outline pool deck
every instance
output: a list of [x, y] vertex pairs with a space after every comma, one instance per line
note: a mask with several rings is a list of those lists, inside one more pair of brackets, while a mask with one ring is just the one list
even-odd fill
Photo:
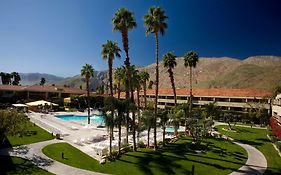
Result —
[[[97, 144], [102, 141], [91, 142], [81, 141], [83, 140], [87, 140], [87, 138], [96, 137], [103, 137], [105, 142], [109, 142], [109, 138], [107, 128], [103, 127], [97, 127], [101, 124], [92, 123], [89, 125], [87, 124], [87, 120], [83, 121], [69, 121], [61, 119], [54, 115], [75, 115], [86, 116], [88, 112], [56, 112], [49, 114], [36, 113], [32, 112], [27, 114], [31, 121], [53, 134], [59, 134], [63, 137], [62, 139], [66, 142], [77, 148], [83, 152], [96, 159], [101, 161], [102, 156], [97, 154], [101, 152], [97, 152], [92, 148], [93, 144]], [[140, 141], [147, 142], [147, 132], [145, 131], [140, 134]], [[157, 134], [157, 140], [162, 142], [162, 132], [159, 127]], [[125, 137], [125, 131], [126, 131], [125, 127], [122, 127], [122, 141]], [[115, 127], [114, 132], [115, 137], [118, 137], [118, 131]], [[129, 135], [129, 143], [132, 143], [132, 135]], [[153, 132], [150, 132], [150, 138], [154, 138], [153, 137]], [[171, 137], [171, 135], [166, 135], [166, 138]], [[155, 142], [151, 139], [150, 142], [151, 143]], [[96, 113], [91, 113], [94, 114]]]

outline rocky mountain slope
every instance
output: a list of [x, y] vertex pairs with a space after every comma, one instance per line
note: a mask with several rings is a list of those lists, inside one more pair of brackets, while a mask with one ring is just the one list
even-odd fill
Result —
[[[281, 57], [273, 56], [255, 56], [242, 60], [227, 57], [215, 58], [200, 58], [197, 67], [193, 71], [193, 87], [216, 88], [224, 87], [231, 88], [255, 88], [269, 90], [281, 83]], [[45, 77], [48, 84], [65, 85], [73, 87], [80, 87], [85, 88], [85, 82], [82, 77], [78, 75], [70, 78], [63, 78], [54, 76], [50, 81], [49, 78], [43, 74], [34, 79], [34, 81], [28, 81], [39, 83], [41, 77]], [[189, 69], [184, 67], [184, 60], [180, 56], [177, 60], [177, 65], [174, 70], [175, 82], [177, 88], [189, 88]], [[91, 89], [95, 90], [96, 87], [106, 83], [107, 79], [107, 71], [95, 71], [94, 76], [91, 80]], [[159, 88], [170, 88], [170, 80], [166, 69], [164, 69], [162, 61], [160, 64], [159, 71], [160, 79]], [[150, 80], [155, 81], [155, 64], [152, 64], [145, 67], [138, 67], [139, 71], [143, 71], [146, 70], [150, 75]], [[25, 82], [26, 78], [22, 77]]]

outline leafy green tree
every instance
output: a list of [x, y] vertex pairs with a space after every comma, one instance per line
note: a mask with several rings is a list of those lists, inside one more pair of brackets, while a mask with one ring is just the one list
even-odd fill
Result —
[[[128, 32], [133, 29], [137, 26], [133, 13], [128, 10], [124, 8], [119, 8], [121, 9], [118, 9], [114, 16], [113, 20], [112, 18], [113, 27], [113, 31], [118, 31], [121, 33], [122, 37], [123, 48], [125, 52], [126, 56], [124, 63], [126, 70], [126, 75], [127, 77], [131, 77], [130, 70], [129, 72], [130, 62], [129, 53], [129, 49]], [[127, 79], [125, 87], [126, 89], [126, 98], [129, 98], [130, 90], [130, 79], [131, 78]]]
[[11, 75], [13, 77], [13, 81], [12, 84], [15, 85], [19, 85], [19, 84], [21, 80], [21, 78], [18, 72], [12, 72]]
[[179, 107], [180, 106], [176, 106], [172, 108], [168, 114], [170, 119], [172, 120], [172, 122], [174, 129], [174, 135], [176, 136], [178, 135], [178, 131], [180, 123], [184, 117], [185, 113], [184, 115], [184, 110]]
[[26, 131], [27, 121], [29, 120], [27, 116], [23, 113], [20, 113], [15, 110], [0, 110], [0, 138], [1, 144], [3, 143], [8, 135], [14, 136], [17, 135], [23, 135]]
[[103, 44], [102, 47], [102, 58], [106, 60], [108, 60], [109, 77], [109, 83], [110, 91], [110, 95], [113, 96], [113, 86], [112, 73], [112, 69], [113, 61], [115, 57], [119, 58], [121, 57], [120, 53], [121, 51], [116, 42], [115, 42], [108, 40], [107, 39], [107, 43]]
[[0, 74], [3, 86], [4, 85], [10, 85], [11, 83], [11, 81], [12, 75], [8, 73], [2, 72]]
[[190, 80], [189, 78], [190, 84], [190, 92], [189, 109], [189, 116], [192, 117], [192, 104], [193, 106], [192, 97], [193, 99], [192, 92], [192, 68], [195, 68], [196, 67], [199, 60], [198, 54], [196, 52], [192, 51], [189, 52], [184, 55], [184, 65], [185, 67], [189, 67], [189, 76]]
[[87, 97], [88, 111], [88, 124], [90, 124], [90, 88], [89, 83], [91, 76], [92, 78], [94, 74], [94, 70], [92, 66], [93, 65], [87, 64], [86, 64], [82, 67], [81, 72], [81, 76], [84, 76], [86, 80]]
[[150, 77], [149, 73], [145, 71], [144, 72], [140, 72], [139, 75], [140, 76], [140, 80], [143, 86], [144, 98], [144, 107], [145, 109], [147, 108], [147, 104], [146, 89], [146, 84]]
[[142, 122], [143, 123], [145, 128], [146, 128], [148, 132], [146, 133], [148, 133], [147, 136], [147, 147], [151, 146], [150, 145], [150, 134], [151, 128], [152, 128], [154, 124], [153, 125], [154, 121], [154, 114], [153, 110], [149, 109], [147, 109], [143, 111], [142, 114], [141, 118]]
[[[112, 154], [112, 147], [113, 131], [115, 123], [114, 112], [115, 108], [116, 110], [118, 106], [118, 102], [115, 97], [109, 96], [108, 96], [104, 98], [104, 106], [103, 110], [105, 115], [104, 114], [105, 124], [109, 131], [110, 143], [109, 151], [111, 156]], [[110, 114], [107, 114], [107, 112], [110, 112]]]
[[42, 77], [39, 84], [42, 86], [44, 86], [46, 82], [46, 79], [43, 77]]
[[149, 82], [148, 89], [152, 89], [152, 87], [154, 84], [154, 83], [151, 79]]
[[158, 51], [159, 43], [158, 39], [159, 31], [162, 36], [163, 36], [167, 27], [167, 23], [164, 21], [168, 18], [165, 14], [164, 10], [159, 7], [150, 7], [149, 11], [148, 12], [144, 17], [144, 23], [146, 27], [146, 35], [153, 34], [154, 34], [155, 39], [156, 51], [156, 76], [155, 87], [156, 85], [155, 92], [155, 106], [154, 110], [155, 114], [154, 123], [154, 143], [155, 141], [154, 147], [155, 151], [157, 149], [156, 130], [157, 129], [156, 127], [157, 107], [158, 98], [159, 78], [159, 70]]
[[118, 95], [118, 99], [120, 99], [121, 88], [121, 84], [124, 78], [125, 74], [125, 70], [123, 69], [121, 68], [123, 67], [119, 67], [115, 70], [114, 75], [114, 80], [117, 85]]
[[177, 64], [176, 60], [176, 56], [171, 52], [168, 52], [168, 53], [164, 55], [163, 60], [163, 64], [166, 69], [167, 67], [167, 70], [169, 74], [171, 85], [173, 90], [174, 98], [174, 104], [176, 107], [177, 103], [177, 100], [175, 84], [174, 79], [173, 70], [176, 66]]
[[165, 142], [166, 126], [169, 119], [168, 110], [169, 109], [163, 109], [165, 110], [161, 110], [159, 114], [160, 122], [160, 124], [163, 130], [163, 147], [165, 146]]

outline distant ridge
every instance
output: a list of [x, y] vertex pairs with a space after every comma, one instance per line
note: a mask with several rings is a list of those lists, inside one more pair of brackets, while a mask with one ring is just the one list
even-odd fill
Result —
[[[200, 58], [197, 66], [193, 72], [193, 86], [200, 88], [249, 88], [262, 89], [270, 91], [274, 87], [281, 84], [281, 57], [275, 56], [254, 56], [241, 60], [228, 57], [210, 58], [204, 57]], [[65, 85], [72, 87], [81, 87], [85, 90], [85, 83], [80, 75], [77, 75], [73, 77], [65, 78], [54, 76], [55, 75], [32, 73], [30, 74], [24, 74], [22, 84], [38, 84], [41, 78], [42, 77], [46, 78], [48, 84]], [[176, 88], [189, 88], [189, 73], [188, 69], [184, 67], [184, 61], [182, 57], [178, 57], [177, 60], [177, 66], [174, 70], [175, 82]], [[95, 90], [97, 86], [107, 83], [107, 71], [95, 71], [94, 76], [91, 80], [91, 89]], [[160, 88], [170, 88], [170, 81], [166, 69], [164, 69], [162, 60], [159, 65], [160, 80], [159, 85]], [[150, 80], [155, 81], [155, 63], [144, 67], [138, 67], [139, 71], [146, 70], [150, 75]]]

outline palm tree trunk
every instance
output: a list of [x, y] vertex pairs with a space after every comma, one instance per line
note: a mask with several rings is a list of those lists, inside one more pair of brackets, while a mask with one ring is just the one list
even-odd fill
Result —
[[110, 92], [110, 96], [113, 96], [113, 89], [112, 74], [112, 59], [110, 58], [108, 58], [108, 62], [109, 76], [109, 80]]
[[129, 111], [127, 111], [126, 114], [126, 144], [128, 144], [128, 140], [129, 130]]
[[111, 119], [110, 134], [110, 146], [109, 144], [110, 151], [110, 155], [112, 155], [112, 147], [113, 133], [114, 123], [113, 125], [114, 117], [114, 113], [115, 112], [111, 111]]
[[168, 69], [170, 79], [172, 88], [173, 89], [174, 99], [174, 106], [178, 105], [177, 104], [177, 101], [176, 92], [174, 80], [173, 73], [171, 69]]
[[[132, 125], [133, 139], [133, 150], [136, 151], [137, 150], [136, 145], [136, 134], [135, 119], [135, 110], [133, 110], [132, 113]], [[131, 88], [131, 99], [134, 104], [134, 95], [133, 88]]]
[[[192, 68], [190, 65], [189, 69], [190, 67], [190, 77], [189, 75], [190, 79], [189, 82], [190, 80], [190, 90], [189, 99], [190, 97], [189, 102], [189, 111], [188, 109], [189, 114], [189, 118], [192, 118]], [[185, 131], [187, 131], [187, 119], [186, 117], [185, 124]]]
[[118, 99], [120, 99], [120, 91], [121, 93], [120, 87], [120, 85], [121, 87], [120, 82], [118, 82], [118, 88], [117, 86], [118, 90]]
[[122, 34], [122, 38], [123, 48], [125, 52], [126, 56], [124, 63], [126, 70], [126, 74], [127, 78], [125, 83], [126, 93], [126, 98], [127, 100], [130, 96], [130, 78], [131, 76], [129, 67], [130, 67], [129, 51], [128, 42], [128, 31], [129, 30], [125, 29], [121, 32]]
[[156, 78], [155, 99], [155, 103], [154, 114], [155, 112], [154, 121], [154, 150], [157, 150], [157, 130], [156, 126], [157, 114], [158, 113], [157, 110], [158, 96], [159, 80], [159, 71], [158, 66], [159, 68], [158, 53], [158, 44], [159, 46], [158, 39], [158, 32], [155, 32], [155, 36], [156, 52]]
[[150, 133], [151, 127], [148, 128], [147, 142], [147, 146], [149, 149], [150, 141]]
[[165, 131], [166, 127], [164, 125], [163, 127], [163, 148], [165, 145], [165, 134], [166, 132]]
[[144, 106], [145, 104], [144, 108], [146, 109], [147, 107], [147, 103], [146, 90], [146, 81], [145, 79], [143, 88], [144, 90], [144, 104], [145, 102]]
[[88, 94], [90, 94], [89, 90], [90, 92], [89, 85], [89, 79], [87, 79], [86, 82], [87, 93], [87, 97], [88, 111], [88, 124], [90, 124], [90, 95]]
[[137, 121], [138, 119], [137, 133], [137, 140], [139, 141], [140, 127], [140, 100], [139, 96], [140, 92], [139, 94], [140, 90], [140, 88], [137, 88], [137, 105], [138, 103], [137, 107], [138, 115]]
[[[119, 119], [118, 123], [119, 121], [118, 126], [118, 137], [119, 135], [118, 142], [118, 152], [119, 156], [121, 152], [120, 153], [121, 147], [121, 121], [119, 118], [118, 121]], [[122, 115], [118, 116], [118, 117], [122, 117], [120, 116]]]

